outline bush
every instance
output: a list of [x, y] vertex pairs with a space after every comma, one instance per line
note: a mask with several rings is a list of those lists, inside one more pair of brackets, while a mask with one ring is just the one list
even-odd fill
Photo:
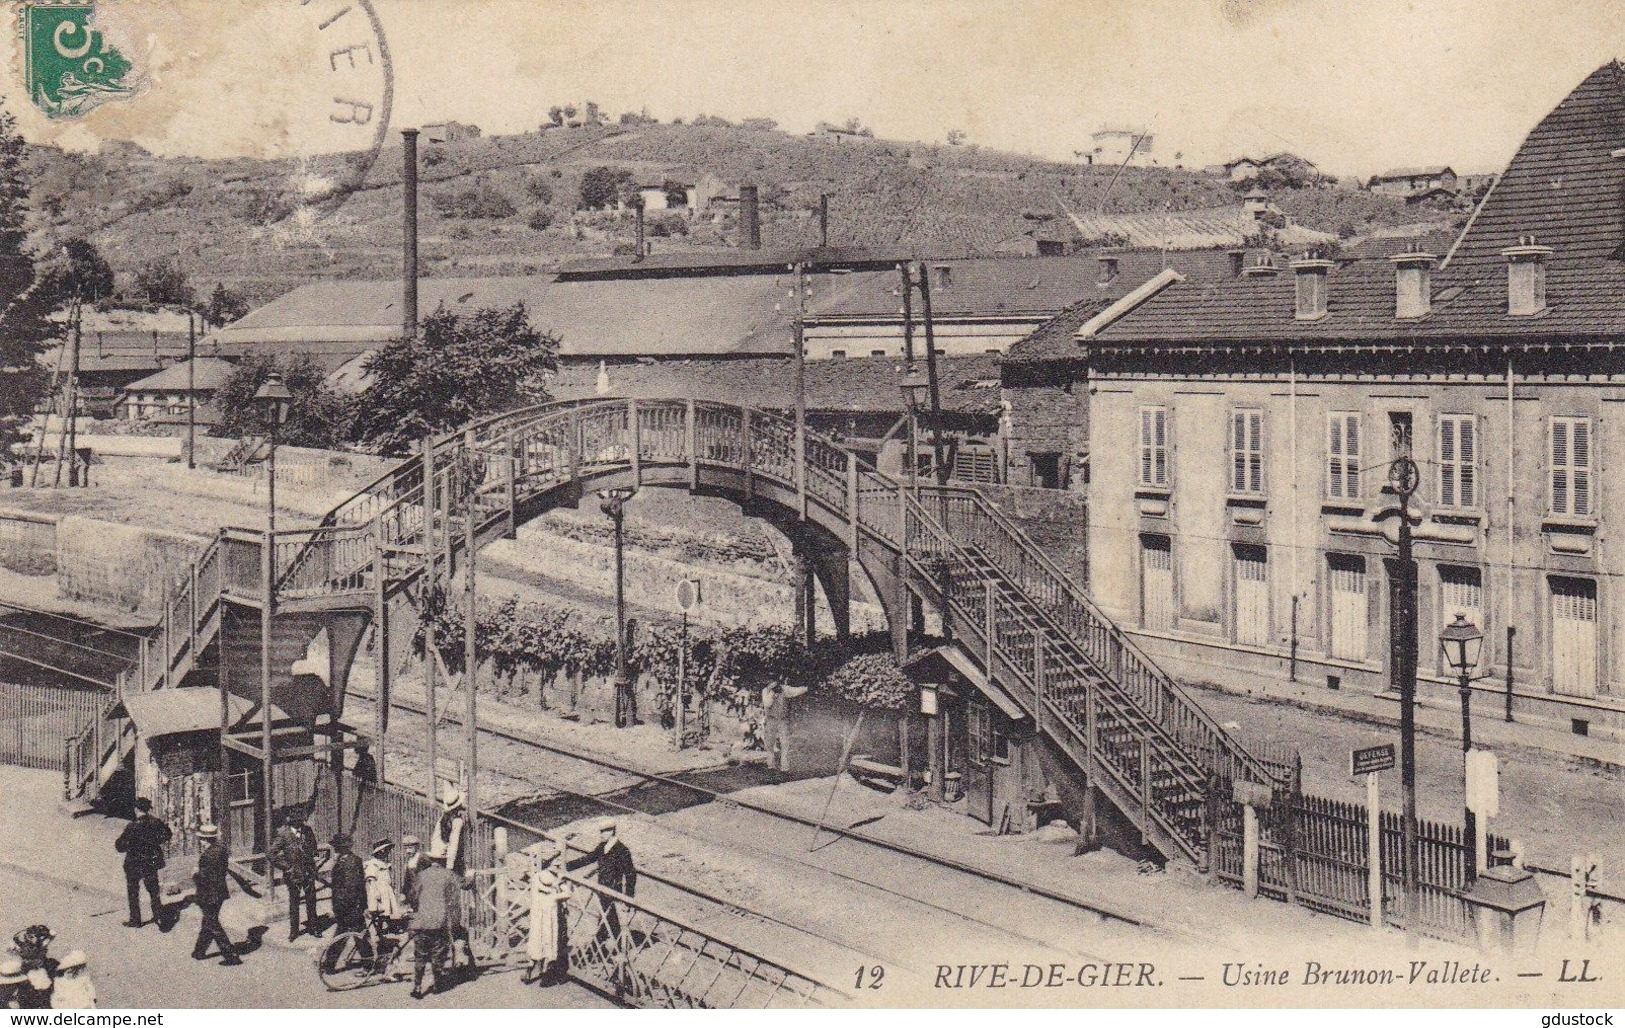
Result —
[[553, 189], [547, 180], [539, 177], [531, 177], [526, 179], [525, 188], [531, 198], [543, 205], [550, 204], [553, 198]]
[[531, 212], [527, 220], [527, 226], [536, 231], [546, 231], [553, 222], [553, 215], [550, 210], [544, 207], [538, 207]]
[[621, 200], [623, 193], [633, 179], [629, 170], [599, 166], [588, 170], [583, 176], [580, 188], [580, 207], [595, 210], [613, 207]]
[[477, 219], [498, 219], [510, 217], [517, 213], [517, 208], [506, 194], [488, 185], [482, 184], [457, 192], [436, 194], [431, 198], [441, 216]]

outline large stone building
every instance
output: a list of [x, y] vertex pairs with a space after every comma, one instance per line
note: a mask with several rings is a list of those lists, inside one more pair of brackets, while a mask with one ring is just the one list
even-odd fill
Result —
[[1625, 452], [1625, 359], [1625, 68], [1612, 62], [1594, 72], [1534, 129], [1458, 240], [1446, 253], [1402, 252], [1382, 261], [1250, 263], [1241, 275], [1213, 282], [1167, 275], [1082, 324], [1077, 336], [1087, 368], [1091, 462], [1089, 544], [1095, 598], [1172, 669], [1191, 677], [1294, 674], [1309, 689], [1356, 690], [1392, 699], [1389, 645], [1397, 515], [1388, 470], [1403, 455], [1421, 466], [1413, 507], [1419, 583], [1422, 698], [1454, 703], [1436, 637], [1459, 612], [1486, 630], [1478, 690], [1497, 709], [1510, 690], [1514, 714], [1586, 735], [1625, 731], [1624, 556], [1609, 530], [1625, 513], [1625, 493], [1604, 470], [1610, 455]]

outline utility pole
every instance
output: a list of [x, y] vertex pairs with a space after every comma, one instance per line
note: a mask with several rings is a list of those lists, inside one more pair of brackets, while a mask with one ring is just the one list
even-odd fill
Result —
[[196, 329], [194, 312], [188, 308], [188, 414], [187, 437], [187, 465], [189, 470], [195, 470], [196, 388], [195, 374], [196, 346]]
[[465, 438], [464, 449], [467, 454], [465, 496], [465, 547], [466, 551], [464, 645], [464, 686], [466, 694], [465, 718], [467, 761], [465, 796], [468, 822], [464, 839], [473, 839], [479, 808], [476, 795], [477, 781], [477, 605], [477, 550], [476, 517], [479, 484], [477, 467], [475, 463], [474, 434], [471, 429]]
[[[949, 471], [943, 450], [943, 431], [938, 372], [934, 339], [934, 330], [928, 265], [921, 263], [919, 275], [919, 284], [926, 343], [930, 408], [933, 426], [932, 430], [934, 467], [939, 485], [946, 486]], [[944, 508], [947, 502], [943, 496]]]
[[793, 297], [795, 302], [794, 327], [795, 371], [795, 439], [798, 516], [804, 521], [807, 515], [806, 448], [806, 368], [805, 321], [808, 303], [808, 265], [803, 261], [790, 266], [795, 278]]
[[421, 586], [421, 614], [423, 619], [425, 644], [424, 677], [429, 772], [428, 793], [432, 801], [438, 794], [437, 734], [438, 712], [436, 697], [436, 668], [438, 655], [435, 619], [438, 556], [435, 525], [438, 515], [438, 503], [434, 456], [434, 443], [432, 434], [422, 439], [423, 489], [423, 533], [424, 574]]

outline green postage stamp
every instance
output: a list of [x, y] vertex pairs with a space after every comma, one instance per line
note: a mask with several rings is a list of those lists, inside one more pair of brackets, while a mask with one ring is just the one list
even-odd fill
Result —
[[128, 98], [135, 93], [135, 85], [127, 81], [133, 70], [132, 62], [106, 39], [102, 31], [94, 25], [96, 6], [89, 0], [38, 0], [18, 4], [19, 40], [25, 86], [32, 101], [51, 119], [77, 118], [110, 101]]

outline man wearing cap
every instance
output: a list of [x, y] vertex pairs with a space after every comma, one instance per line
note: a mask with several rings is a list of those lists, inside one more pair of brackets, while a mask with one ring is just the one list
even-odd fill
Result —
[[391, 858], [394, 843], [385, 837], [374, 841], [370, 857], [365, 863], [363, 869], [365, 883], [367, 912], [376, 916], [388, 919], [401, 917], [400, 903], [393, 888]]
[[330, 872], [331, 903], [337, 932], [365, 933], [366, 929], [365, 915], [368, 908], [368, 887], [366, 873], [362, 859], [353, 852], [351, 837], [343, 832], [333, 836], [332, 843], [336, 856]]
[[295, 940], [300, 932], [299, 911], [302, 902], [305, 910], [305, 929], [312, 932], [316, 918], [316, 843], [314, 831], [306, 824], [300, 808], [292, 807], [285, 812], [282, 825], [271, 847], [270, 857], [272, 865], [282, 872], [288, 895], [289, 927], [289, 942]]
[[378, 769], [376, 760], [370, 752], [370, 746], [365, 742], [359, 742], [356, 747], [356, 753], [351, 772], [352, 776], [363, 785], [376, 785], [378, 780]]
[[[637, 874], [630, 849], [618, 838], [616, 821], [605, 817], [597, 822], [600, 841], [592, 851], [567, 863], [567, 869], [573, 871], [597, 863], [597, 881], [601, 886], [630, 897], [635, 896]], [[609, 897], [599, 896], [604, 912], [604, 922], [611, 933], [619, 937], [620, 927], [618, 912]]]
[[200, 930], [192, 951], [193, 960], [207, 959], [207, 951], [211, 942], [218, 946], [223, 957], [222, 964], [230, 967], [242, 963], [220, 921], [221, 909], [229, 894], [227, 853], [219, 844], [219, 831], [212, 823], [205, 823], [198, 828], [198, 837], [203, 847], [198, 857], [194, 877], [195, 887], [194, 898], [202, 918]]
[[[466, 839], [467, 815], [462, 792], [448, 782], [442, 791], [442, 808], [430, 844], [430, 855], [435, 856], [437, 852], [444, 858], [447, 869], [455, 879], [462, 881], [466, 875]], [[473, 959], [459, 895], [450, 912], [448, 926], [454, 954], [464, 966], [473, 966]]]
[[140, 892], [144, 885], [149, 897], [154, 921], [162, 921], [165, 912], [160, 900], [158, 873], [165, 865], [165, 850], [173, 835], [166, 823], [152, 814], [152, 802], [144, 796], [133, 801], [138, 815], [124, 829], [115, 842], [115, 850], [124, 855], [123, 867], [126, 884], [129, 919], [123, 924], [132, 928], [141, 926]]
[[449, 930], [459, 887], [458, 881], [446, 868], [443, 855], [431, 855], [415, 879], [413, 896], [408, 897], [414, 908], [410, 924], [410, 931], [413, 943], [414, 967], [412, 998], [421, 1000], [424, 996], [423, 983], [426, 970], [430, 974], [433, 990], [438, 991], [449, 942]]

